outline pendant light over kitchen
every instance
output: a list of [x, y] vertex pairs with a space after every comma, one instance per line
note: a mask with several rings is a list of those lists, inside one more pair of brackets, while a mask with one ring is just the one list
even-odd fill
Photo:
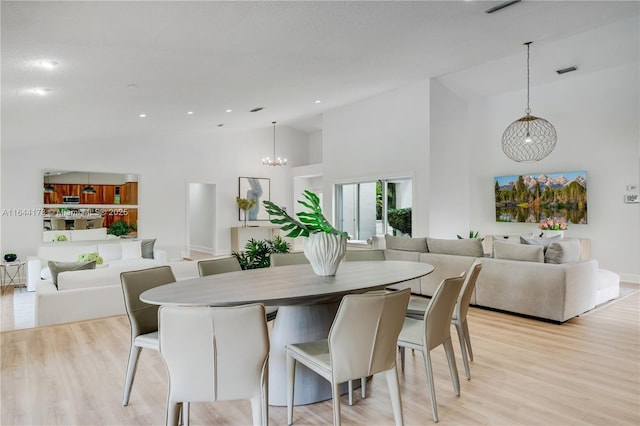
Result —
[[85, 194], [94, 194], [96, 193], [96, 189], [92, 186], [90, 184], [90, 173], [87, 173], [88, 177], [88, 182], [87, 186], [82, 189], [82, 193]]

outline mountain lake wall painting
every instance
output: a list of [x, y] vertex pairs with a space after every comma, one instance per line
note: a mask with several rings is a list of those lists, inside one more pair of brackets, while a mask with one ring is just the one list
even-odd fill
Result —
[[587, 180], [586, 171], [500, 176], [494, 178], [496, 222], [510, 222], [539, 223], [548, 219], [554, 219], [574, 224], [587, 224]]

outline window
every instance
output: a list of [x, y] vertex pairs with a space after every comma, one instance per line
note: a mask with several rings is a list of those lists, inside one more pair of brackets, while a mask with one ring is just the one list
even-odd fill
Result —
[[336, 185], [336, 228], [347, 232], [353, 240], [359, 240], [364, 241], [375, 235], [388, 234], [399, 235], [405, 233], [398, 229], [393, 229], [389, 224], [389, 212], [394, 212], [399, 209], [408, 209], [409, 234], [411, 221], [410, 214], [412, 203], [412, 182], [410, 178], [399, 178], [395, 179], [382, 179], [374, 181], [367, 181]]

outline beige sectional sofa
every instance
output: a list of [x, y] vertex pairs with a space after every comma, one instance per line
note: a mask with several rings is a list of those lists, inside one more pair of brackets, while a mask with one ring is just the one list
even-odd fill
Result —
[[[128, 248], [124, 249], [122, 244], [129, 245], [129, 241], [122, 242], [116, 241], [76, 244], [70, 242], [46, 244], [39, 248], [38, 255], [29, 258], [27, 270], [28, 280], [35, 292], [35, 326], [41, 326], [97, 318], [125, 313], [124, 301], [120, 282], [120, 272], [149, 268], [166, 264], [170, 265], [177, 280], [181, 280], [198, 277], [197, 262], [187, 261], [167, 262], [165, 253], [160, 250], [153, 250], [154, 258], [141, 258], [127, 256]], [[104, 259], [104, 263], [94, 269], [66, 271], [58, 273], [56, 286], [47, 268], [48, 260], [67, 263], [76, 261], [79, 253], [98, 252]]]
[[388, 236], [384, 238], [374, 237], [371, 242], [373, 248], [383, 250], [387, 260], [405, 260], [425, 262], [434, 265], [434, 272], [423, 278], [395, 286], [399, 288], [411, 287], [413, 293], [430, 297], [441, 280], [467, 270], [477, 258], [484, 264], [470, 302], [474, 305], [530, 316], [557, 322], [564, 322], [591, 309], [597, 305], [619, 296], [619, 275], [600, 269], [596, 260], [580, 260], [579, 243], [571, 240], [551, 243], [546, 250], [542, 243], [537, 246], [496, 241], [494, 257], [486, 257], [480, 239], [448, 240], [425, 238], [404, 238]]

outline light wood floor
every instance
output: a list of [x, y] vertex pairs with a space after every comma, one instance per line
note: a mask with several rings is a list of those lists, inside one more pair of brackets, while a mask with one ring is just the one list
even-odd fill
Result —
[[[475, 360], [472, 364], [472, 381], [465, 380], [455, 333], [452, 329], [461, 381], [461, 397], [454, 396], [443, 351], [437, 348], [433, 353], [437, 398], [441, 425], [639, 425], [640, 419], [640, 293], [636, 293], [614, 303], [559, 325], [471, 307], [469, 318]], [[167, 382], [165, 369], [159, 353], [143, 349], [129, 407], [121, 407], [121, 394], [129, 342], [129, 327], [126, 315], [55, 326], [5, 332], [1, 333], [1, 386], [0, 425], [159, 425], [164, 423]], [[405, 422], [408, 426], [432, 424], [424, 367], [419, 352], [413, 355], [408, 351], [406, 372], [400, 376]], [[350, 407], [342, 397], [343, 424], [374, 425], [394, 424], [384, 376], [375, 376], [369, 388], [369, 396], [363, 400], [358, 395], [354, 406]], [[191, 424], [207, 424], [243, 425], [252, 423], [248, 401], [192, 404]], [[294, 409], [294, 423], [322, 425], [331, 423], [331, 406], [329, 401]], [[272, 425], [286, 425], [286, 408], [270, 406], [269, 419]]]

